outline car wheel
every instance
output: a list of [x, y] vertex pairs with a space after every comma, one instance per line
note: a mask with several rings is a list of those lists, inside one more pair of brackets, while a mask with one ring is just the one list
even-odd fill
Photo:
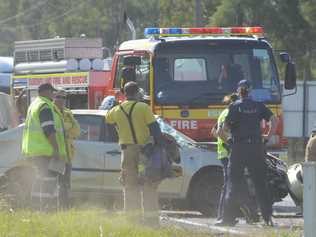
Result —
[[302, 209], [303, 207], [303, 202], [297, 198], [293, 192], [289, 189], [289, 194], [291, 198], [294, 202], [296, 206]]
[[33, 183], [33, 176], [34, 172], [32, 168], [28, 167], [17, 167], [10, 170], [6, 173], [6, 179], [5, 177], [6, 182], [3, 191], [4, 189], [4, 195], [5, 199], [12, 208], [23, 208], [30, 207], [32, 183]]
[[223, 183], [222, 171], [217, 170], [206, 170], [196, 176], [191, 188], [190, 200], [191, 202], [191, 207], [206, 216], [216, 216], [218, 204]]

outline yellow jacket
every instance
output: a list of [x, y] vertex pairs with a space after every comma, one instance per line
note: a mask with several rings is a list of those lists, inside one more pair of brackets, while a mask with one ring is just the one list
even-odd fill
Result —
[[75, 151], [74, 145], [73, 143], [74, 139], [78, 138], [80, 135], [80, 128], [79, 124], [72, 114], [71, 110], [65, 108], [62, 113], [64, 122], [65, 134], [67, 146], [68, 153], [70, 160], [73, 159]]

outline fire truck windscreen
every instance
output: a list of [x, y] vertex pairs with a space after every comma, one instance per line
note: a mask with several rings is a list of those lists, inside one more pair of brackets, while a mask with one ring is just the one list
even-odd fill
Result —
[[243, 79], [251, 80], [252, 86], [252, 90], [251, 95], [255, 100], [274, 104], [280, 102], [280, 88], [278, 76], [275, 64], [270, 46], [263, 41], [221, 40], [223, 41], [204, 41], [196, 43], [191, 41], [189, 44], [183, 41], [171, 44], [166, 43], [159, 46], [156, 50], [156, 57], [154, 63], [154, 89], [155, 103], [158, 105], [190, 105], [195, 106], [216, 104], [220, 103], [225, 95], [236, 91], [238, 82]]

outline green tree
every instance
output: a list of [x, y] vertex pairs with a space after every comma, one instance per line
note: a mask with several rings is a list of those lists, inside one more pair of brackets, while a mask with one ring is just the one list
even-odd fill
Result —
[[[196, 1], [190, 0], [160, 0], [160, 27], [194, 27], [196, 24], [196, 16], [195, 11], [196, 5]], [[209, 17], [214, 13], [220, 1], [218, 0], [200, 0], [201, 7], [202, 25], [205, 26], [208, 22]]]
[[13, 42], [15, 39], [19, 30], [20, 29], [16, 28], [17, 24], [17, 17], [15, 17], [18, 13], [18, 0], [7, 1], [1, 0], [0, 3], [0, 17], [1, 15], [0, 22], [0, 54], [3, 55], [10, 55], [12, 51], [13, 47]]
[[287, 50], [297, 62], [300, 74], [300, 78], [302, 78], [303, 70], [305, 67], [305, 62], [304, 57], [308, 49], [311, 38], [309, 25], [303, 17], [300, 8], [299, 1], [297, 0], [286, 1], [280, 0], [232, 0], [223, 0], [215, 13], [210, 17], [210, 25], [234, 26], [238, 25], [245, 26], [254, 26], [259, 25], [265, 27], [266, 35], [277, 49]]
[[308, 79], [315, 79], [316, 77], [316, 43], [314, 39], [315, 39], [316, 35], [316, 5], [314, 0], [302, 0], [300, 5], [301, 7], [302, 15], [308, 24], [309, 25], [310, 33], [308, 41], [308, 49], [306, 54], [304, 58], [305, 60], [305, 70], [307, 78]]

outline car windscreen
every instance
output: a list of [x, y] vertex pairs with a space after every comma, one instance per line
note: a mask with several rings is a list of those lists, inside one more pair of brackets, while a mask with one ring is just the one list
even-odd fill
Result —
[[104, 139], [102, 137], [104, 133], [104, 117], [100, 116], [92, 115], [74, 114], [75, 119], [77, 120], [80, 126], [81, 131], [80, 136], [77, 140], [88, 141], [100, 141]]
[[236, 91], [237, 85], [240, 80], [246, 79], [252, 82], [252, 96], [255, 100], [270, 103], [276, 103], [280, 101], [280, 89], [277, 72], [271, 49], [268, 44], [262, 42], [242, 41], [232, 41], [225, 40], [212, 42], [207, 40], [199, 42], [185, 42], [170, 44], [161, 44], [156, 50], [156, 54], [154, 62], [154, 90], [155, 102], [159, 105], [207, 105], [222, 102], [223, 96]]
[[196, 146], [195, 141], [193, 141], [193, 140], [182, 133], [173, 128], [173, 127], [164, 121], [163, 118], [159, 117], [156, 118], [162, 132], [170, 135], [175, 138], [175, 139], [180, 146], [183, 147], [189, 147]]

